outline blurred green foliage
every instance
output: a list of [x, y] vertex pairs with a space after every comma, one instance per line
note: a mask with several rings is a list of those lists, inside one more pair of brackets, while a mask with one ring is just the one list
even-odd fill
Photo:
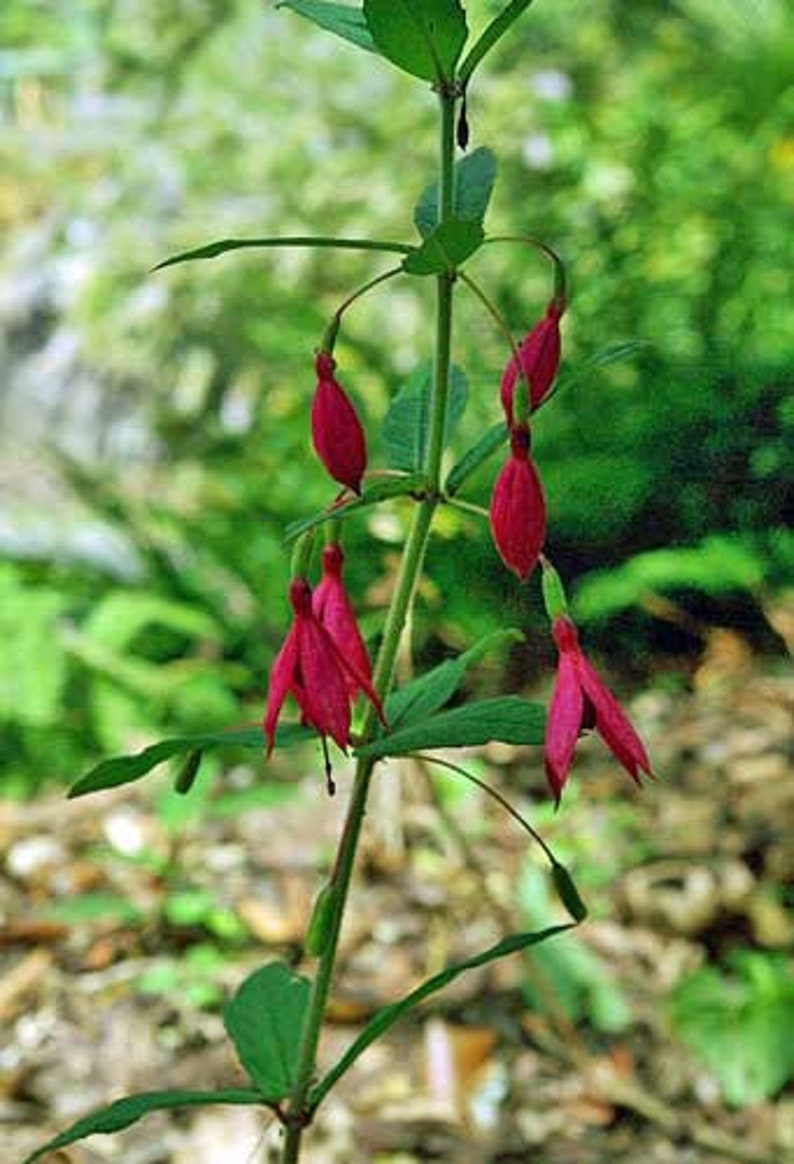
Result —
[[794, 1005], [794, 984], [788, 959], [781, 956], [743, 950], [734, 951], [727, 974], [714, 967], [706, 967], [690, 975], [677, 987], [672, 1003], [671, 1012], [676, 1032], [716, 1078], [727, 1103], [736, 1106], [760, 1103], [775, 1096], [794, 1075], [794, 1049], [790, 1036]]
[[[258, 720], [269, 663], [286, 616], [284, 526], [329, 502], [329, 484], [309, 452], [307, 426], [312, 351], [341, 298], [388, 263], [371, 255], [249, 252], [153, 275], [147, 269], [170, 253], [226, 235], [337, 233], [414, 240], [413, 206], [433, 174], [433, 96], [391, 68], [259, 0], [143, 0], [134, 6], [114, 0], [6, 0], [0, 15], [0, 226], [8, 239], [38, 240], [44, 271], [68, 271], [52, 315], [30, 321], [31, 344], [64, 326], [76, 339], [81, 365], [105, 384], [110, 401], [142, 418], [150, 435], [144, 460], [113, 449], [93, 461], [65, 457], [60, 432], [49, 432], [69, 494], [52, 502], [67, 548], [12, 547], [0, 577], [5, 648], [0, 668], [0, 754], [9, 784], [73, 776], [97, 752], [122, 750], [157, 729], [198, 730]], [[533, 437], [550, 509], [549, 551], [578, 589], [579, 615], [623, 647], [616, 623], [655, 592], [682, 600], [747, 592], [759, 604], [784, 581], [792, 556], [783, 513], [792, 414], [784, 396], [791, 365], [784, 194], [794, 160], [785, 53], [793, 22], [785, 0], [557, 1], [534, 6], [477, 78], [468, 97], [473, 146], [490, 145], [499, 160], [489, 230], [537, 234], [559, 249], [569, 263], [572, 291], [560, 388], [537, 418]], [[476, 519], [444, 509], [414, 622], [429, 660], [537, 610], [537, 596], [519, 597]], [[376, 432], [392, 399], [429, 353], [430, 287], [395, 280], [349, 312], [337, 351], [340, 373], [363, 409], [376, 465], [386, 463]], [[499, 417], [497, 385], [507, 355], [503, 339], [461, 286], [454, 358], [469, 380], [468, 402], [453, 441], [457, 457]], [[370, 633], [377, 630], [409, 501], [348, 522], [348, 577]], [[471, 265], [519, 334], [539, 318], [549, 294], [550, 271], [531, 250], [489, 246]], [[118, 536], [125, 553], [89, 559], [69, 537], [92, 515]], [[0, 281], [28, 273], [25, 244], [0, 259]], [[493, 462], [466, 483], [465, 496], [484, 504], [492, 481]], [[480, 29], [499, 3], [468, 4], [471, 25]], [[634, 665], [648, 642], [632, 613]]]

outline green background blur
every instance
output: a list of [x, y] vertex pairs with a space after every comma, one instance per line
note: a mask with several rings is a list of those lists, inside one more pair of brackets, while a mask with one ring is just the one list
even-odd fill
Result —
[[[91, 760], [162, 732], [197, 730], [256, 720], [286, 616], [283, 526], [330, 500], [329, 482], [308, 449], [311, 354], [331, 313], [348, 292], [390, 264], [379, 256], [323, 252], [247, 252], [151, 275], [149, 267], [177, 250], [225, 236], [320, 233], [414, 240], [412, 207], [433, 173], [435, 110], [429, 89], [288, 13], [254, 0], [72, 0], [46, 3], [6, 0], [0, 13], [0, 632], [0, 756], [5, 790], [28, 790], [46, 779], [69, 781]], [[468, 101], [473, 146], [488, 145], [498, 156], [497, 182], [487, 224], [491, 233], [532, 232], [559, 249], [569, 265], [572, 292], [559, 392], [536, 420], [534, 445], [549, 503], [549, 552], [574, 585], [577, 614], [596, 647], [643, 681], [698, 652], [698, 624], [736, 625], [763, 651], [781, 647], [763, 612], [784, 586], [792, 547], [784, 531], [787, 401], [792, 352], [785, 192], [792, 189], [794, 92], [787, 83], [792, 24], [784, 0], [540, 0], [478, 73]], [[534, 626], [531, 658], [513, 659], [513, 681], [531, 680], [548, 655], [535, 585], [520, 593], [477, 522], [444, 510], [416, 616], [417, 645], [428, 662], [503, 624]], [[373, 464], [383, 463], [377, 432], [390, 397], [429, 351], [432, 323], [431, 281], [394, 281], [349, 312], [336, 353], [366, 420]], [[490, 320], [460, 288], [454, 356], [469, 378], [469, 403], [453, 444], [458, 455], [499, 417], [498, 381], [507, 353]], [[348, 524], [349, 579], [368, 633], [376, 634], [408, 510], [405, 503]], [[471, 266], [519, 335], [541, 315], [550, 292], [548, 267], [529, 250], [489, 247]], [[492, 461], [472, 479], [465, 496], [485, 505], [496, 467]], [[475, 31], [501, 6], [483, 1], [467, 5]]]

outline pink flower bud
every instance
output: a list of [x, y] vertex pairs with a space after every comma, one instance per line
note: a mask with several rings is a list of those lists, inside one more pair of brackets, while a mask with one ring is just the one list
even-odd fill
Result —
[[492, 494], [489, 513], [493, 539], [502, 560], [522, 580], [527, 578], [537, 561], [545, 539], [545, 504], [539, 477], [529, 457], [529, 429], [525, 426], [518, 426], [511, 431], [511, 452], [496, 480]]
[[560, 617], [552, 622], [552, 633], [559, 652], [558, 670], [548, 714], [544, 751], [547, 779], [558, 803], [570, 769], [578, 736], [583, 728], [593, 726], [613, 755], [635, 781], [640, 782], [639, 771], [653, 775], [645, 748], [623, 709], [581, 651], [575, 626], [568, 618]]
[[[544, 400], [556, 376], [560, 360], [560, 339], [559, 322], [565, 306], [562, 300], [555, 298], [549, 304], [545, 315], [529, 332], [521, 342], [518, 349], [522, 376], [528, 377], [530, 392], [530, 411], [536, 410]], [[507, 423], [510, 428], [514, 423], [513, 401], [519, 368], [514, 355], [508, 363], [502, 376], [500, 392]]]
[[311, 408], [311, 424], [313, 445], [330, 476], [359, 494], [367, 459], [365, 436], [354, 406], [334, 376], [335, 362], [328, 352], [319, 352], [316, 357], [317, 385]]

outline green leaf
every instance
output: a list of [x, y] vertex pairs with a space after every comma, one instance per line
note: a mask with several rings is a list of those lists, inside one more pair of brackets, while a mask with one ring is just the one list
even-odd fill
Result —
[[339, 521], [344, 520], [359, 511], [385, 500], [416, 495], [424, 489], [426, 484], [424, 474], [420, 473], [412, 473], [396, 478], [377, 479], [364, 485], [362, 495], [335, 507], [332, 511], [324, 510], [291, 523], [286, 529], [284, 539], [288, 544], [309, 530], [330, 520]]
[[[491, 195], [495, 179], [496, 163], [492, 151], [485, 147], [480, 147], [455, 163], [453, 214], [456, 219], [482, 224]], [[434, 182], [425, 188], [414, 211], [414, 221], [419, 232], [424, 238], [428, 237], [438, 225], [438, 214], [439, 192], [438, 183]]]
[[458, 0], [382, 0], [364, 0], [364, 13], [368, 27], [376, 46], [385, 57], [398, 67], [413, 75], [429, 81], [450, 80], [464, 46], [468, 33], [464, 11]]
[[342, 4], [332, 3], [325, 0], [281, 0], [275, 7], [280, 8], [284, 7], [308, 19], [318, 26], [368, 51], [377, 52], [375, 45], [361, 9]]
[[[175, 756], [188, 754], [197, 750], [233, 746], [263, 750], [264, 739], [261, 727], [252, 727], [172, 738], [160, 741], [133, 755], [125, 755], [104, 760], [82, 777], [69, 789], [68, 797], [72, 798], [134, 782], [145, 775], [156, 766]], [[277, 742], [278, 746], [287, 746], [311, 737], [311, 731], [299, 725], [288, 725], [278, 729]]]
[[451, 219], [437, 227], [426, 237], [424, 242], [404, 259], [402, 266], [407, 273], [422, 276], [437, 274], [453, 270], [478, 250], [484, 239], [484, 232], [481, 223], [456, 219]]
[[245, 980], [223, 1011], [224, 1023], [241, 1062], [266, 1099], [275, 1102], [287, 1096], [293, 1086], [299, 1051], [301, 1033], [310, 992], [310, 980], [295, 973], [282, 962], [272, 962], [258, 969]]
[[486, 431], [484, 435], [466, 453], [453, 467], [448, 474], [445, 485], [445, 492], [450, 496], [456, 494], [468, 478], [496, 451], [505, 444], [508, 430], [503, 422], [499, 422]]
[[563, 865], [555, 860], [552, 866], [552, 878], [558, 897], [574, 921], [578, 923], [584, 920], [587, 915], [587, 909], [569, 872]]
[[157, 264], [152, 270], [157, 271], [180, 263], [214, 258], [231, 251], [246, 249], [255, 249], [281, 247], [297, 247], [366, 250], [410, 255], [416, 249], [405, 244], [369, 239], [340, 239], [323, 236], [287, 236], [285, 237], [229, 238], [219, 240], [176, 254]]
[[459, 70], [459, 79], [465, 87], [478, 64], [529, 6], [533, 0], [511, 0], [499, 15], [497, 15], [485, 29], [468, 53]]
[[523, 641], [524, 637], [522, 631], [512, 628], [492, 632], [456, 658], [444, 662], [425, 674], [394, 691], [386, 701], [386, 713], [392, 730], [425, 719], [449, 700], [456, 692], [467, 670], [491, 650], [497, 650], [510, 643]]
[[372, 758], [405, 754], [415, 751], [443, 747], [479, 746], [493, 740], [514, 744], [537, 744], [542, 742], [545, 728], [545, 710], [542, 705], [529, 702], [517, 695], [474, 702], [462, 707], [433, 716], [389, 734], [356, 749], [356, 755]]
[[245, 1089], [227, 1089], [209, 1092], [181, 1090], [159, 1091], [125, 1097], [78, 1120], [68, 1129], [55, 1137], [26, 1157], [22, 1164], [30, 1164], [49, 1153], [68, 1146], [93, 1134], [110, 1134], [123, 1130], [151, 1112], [176, 1108], [221, 1104], [248, 1105], [263, 1104], [265, 1098], [256, 1091]]
[[[392, 399], [382, 425], [382, 438], [384, 442], [389, 466], [410, 471], [418, 470], [424, 463], [429, 429], [432, 388], [432, 366], [426, 362], [417, 367], [403, 386]], [[467, 377], [458, 367], [451, 368], [444, 434], [444, 444], [448, 443], [465, 409], [468, 393]]]
[[523, 933], [509, 936], [486, 950], [448, 968], [428, 979], [402, 999], [383, 1008], [374, 1015], [348, 1049], [320, 1082], [310, 1095], [310, 1104], [313, 1110], [337, 1082], [368, 1047], [405, 1014], [425, 1001], [429, 996], [445, 987], [467, 970], [474, 969], [511, 954], [541, 943], [574, 927], [569, 923], [532, 933]]

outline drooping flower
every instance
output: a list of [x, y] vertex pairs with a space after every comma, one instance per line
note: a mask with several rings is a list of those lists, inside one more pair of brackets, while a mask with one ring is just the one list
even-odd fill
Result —
[[294, 615], [293, 622], [271, 669], [264, 723], [268, 756], [274, 747], [277, 722], [287, 694], [292, 694], [301, 710], [303, 721], [315, 728], [323, 738], [330, 736], [343, 751], [350, 742], [351, 690], [362, 690], [372, 702], [381, 720], [385, 722], [382, 704], [368, 677], [359, 671], [345, 646], [337, 645], [328, 629], [320, 622], [313, 608], [312, 590], [305, 578], [297, 577], [290, 584], [289, 595]]
[[312, 607], [315, 616], [328, 633], [335, 644], [351, 664], [356, 674], [346, 673], [347, 687], [352, 699], [360, 689], [372, 697], [372, 693], [362, 683], [363, 679], [371, 689], [371, 665], [368, 653], [357, 624], [356, 618], [342, 580], [344, 556], [341, 546], [336, 542], [325, 545], [322, 553], [323, 571], [322, 579], [313, 594]]
[[580, 648], [576, 627], [568, 618], [558, 617], [552, 622], [552, 633], [559, 652], [558, 670], [548, 714], [544, 751], [546, 773], [552, 791], [558, 803], [570, 769], [578, 736], [584, 726], [593, 726], [613, 755], [635, 781], [640, 784], [640, 772], [653, 775], [645, 747], [618, 701], [605, 685]]
[[315, 358], [317, 385], [311, 408], [311, 426], [313, 446], [331, 477], [359, 494], [367, 460], [366, 442], [363, 429], [353, 404], [334, 376], [335, 362], [329, 352], [320, 351]]
[[[566, 304], [561, 298], [555, 297], [549, 304], [544, 316], [527, 334], [519, 345], [518, 351], [522, 376], [529, 379], [529, 397], [530, 411], [536, 410], [548, 394], [558, 369], [561, 349], [559, 323]], [[508, 426], [513, 427], [515, 417], [513, 405], [516, 383], [519, 373], [519, 365], [514, 355], [509, 361], [503, 372], [500, 389], [501, 399]]]
[[530, 437], [527, 425], [518, 425], [511, 430], [511, 451], [495, 482], [491, 498], [489, 513], [492, 535], [497, 549], [506, 566], [515, 572], [521, 581], [526, 579], [537, 562], [545, 537], [545, 505], [540, 480], [529, 456]]

